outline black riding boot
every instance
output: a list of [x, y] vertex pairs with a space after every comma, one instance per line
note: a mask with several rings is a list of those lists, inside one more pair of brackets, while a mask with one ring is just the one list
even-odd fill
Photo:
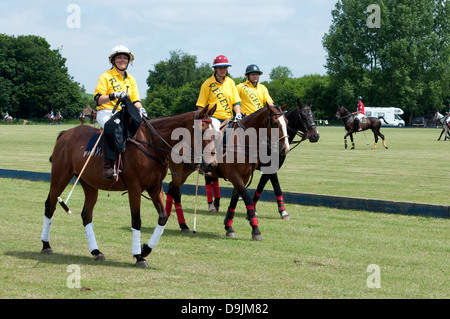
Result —
[[115, 177], [114, 165], [114, 161], [112, 160], [108, 160], [104, 158], [103, 164], [104, 162], [103, 173], [103, 179], [109, 179]]

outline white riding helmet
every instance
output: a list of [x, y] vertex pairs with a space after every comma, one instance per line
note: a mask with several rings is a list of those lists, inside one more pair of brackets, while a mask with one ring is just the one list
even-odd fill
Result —
[[109, 61], [113, 64], [113, 60], [116, 55], [119, 54], [125, 54], [129, 56], [129, 63], [130, 63], [134, 60], [134, 56], [131, 52], [126, 46], [122, 45], [118, 45], [118, 46], [113, 47], [112, 52], [109, 57]]

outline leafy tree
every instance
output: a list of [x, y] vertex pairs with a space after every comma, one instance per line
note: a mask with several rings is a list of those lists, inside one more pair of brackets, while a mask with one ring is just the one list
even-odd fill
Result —
[[59, 110], [64, 114], [75, 113], [81, 108], [81, 96], [78, 84], [70, 76], [65, 65], [66, 59], [61, 56], [59, 50], [51, 50], [50, 46], [44, 38], [32, 35], [16, 37], [0, 34], [0, 98], [2, 102], [2, 109], [7, 109], [12, 116], [24, 118], [35, 117], [41, 117], [52, 109]]
[[154, 67], [154, 70], [149, 70], [149, 74], [147, 81], [149, 88], [147, 92], [147, 97], [144, 102], [149, 116], [156, 117], [196, 110], [196, 103], [201, 85], [213, 72], [209, 64], [203, 63], [198, 66], [197, 57], [178, 50], [170, 52], [171, 57], [167, 60], [158, 62]]
[[374, 106], [394, 106], [403, 108], [411, 120], [413, 114], [421, 114], [438, 109], [449, 95], [450, 69], [449, 34], [450, 18], [448, 5], [443, 1], [422, 0], [403, 2], [391, 0], [378, 0], [377, 4], [380, 10], [380, 28], [369, 27], [368, 20], [370, 13], [366, 9], [374, 2], [371, 0], [339, 0], [332, 12], [333, 20], [329, 32], [324, 35], [323, 44], [328, 53], [326, 67], [331, 78], [332, 86], [338, 87], [337, 103], [354, 105], [356, 95], [362, 95], [365, 99], [365, 103]]
[[273, 68], [270, 73], [269, 75], [271, 80], [273, 81], [278, 80], [285, 80], [292, 77], [293, 76], [292, 72], [288, 67], [284, 66], [276, 66], [278, 67]]

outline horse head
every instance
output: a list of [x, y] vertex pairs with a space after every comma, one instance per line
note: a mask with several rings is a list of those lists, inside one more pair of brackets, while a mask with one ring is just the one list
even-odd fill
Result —
[[445, 117], [439, 112], [436, 112], [434, 116], [433, 120], [440, 120]]
[[312, 143], [318, 142], [320, 136], [316, 126], [313, 113], [311, 109], [312, 104], [312, 100], [307, 104], [302, 103], [298, 97], [297, 102], [298, 116], [302, 125], [298, 129], [302, 131], [303, 133], [307, 135], [308, 140]]
[[272, 106], [267, 105], [269, 112], [268, 119], [269, 117], [268, 123], [270, 127], [268, 127], [268, 134], [271, 134], [271, 128], [278, 128], [279, 143], [280, 155], [285, 156], [290, 150], [287, 128], [287, 122], [284, 112], [289, 104], [286, 104], [282, 106], [276, 106], [270, 107]]
[[193, 137], [192, 145], [202, 145], [202, 158], [200, 166], [200, 171], [204, 173], [208, 173], [212, 171], [217, 165], [216, 153], [215, 146], [215, 130], [212, 124], [211, 118], [217, 109], [217, 104], [210, 108], [208, 104], [207, 106], [202, 109], [195, 112], [194, 121], [194, 128], [196, 124], [195, 121], [201, 121], [201, 136], [192, 133]]
[[348, 110], [343, 106], [339, 104], [335, 115], [337, 119], [342, 119], [344, 118], [350, 114]]

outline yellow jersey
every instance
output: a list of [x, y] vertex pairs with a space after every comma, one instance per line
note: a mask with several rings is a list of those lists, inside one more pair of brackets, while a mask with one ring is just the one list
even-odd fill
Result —
[[237, 91], [235, 83], [232, 79], [227, 76], [222, 83], [218, 82], [215, 77], [215, 75], [213, 75], [205, 81], [202, 85], [196, 105], [199, 107], [204, 107], [209, 104], [210, 106], [217, 105], [217, 108], [213, 116], [219, 120], [232, 119], [233, 117], [233, 106], [236, 104], [240, 104], [240, 100], [239, 95]]
[[[133, 103], [140, 101], [140, 99], [137, 84], [135, 78], [126, 72], [125, 71], [125, 76], [120, 75], [114, 67], [104, 73], [99, 77], [97, 85], [95, 89], [94, 96], [96, 96], [99, 94], [104, 95], [108, 95], [114, 92], [120, 92], [122, 91], [127, 93]], [[117, 101], [110, 101], [110, 102], [97, 106], [97, 110], [109, 109], [113, 109]], [[121, 105], [119, 104], [117, 111], [121, 111]]]
[[266, 103], [274, 103], [267, 89], [264, 85], [259, 83], [256, 88], [255, 88], [251, 82], [247, 80], [246, 82], [241, 83], [237, 85], [237, 89], [241, 100], [241, 113], [248, 115], [264, 107]]

